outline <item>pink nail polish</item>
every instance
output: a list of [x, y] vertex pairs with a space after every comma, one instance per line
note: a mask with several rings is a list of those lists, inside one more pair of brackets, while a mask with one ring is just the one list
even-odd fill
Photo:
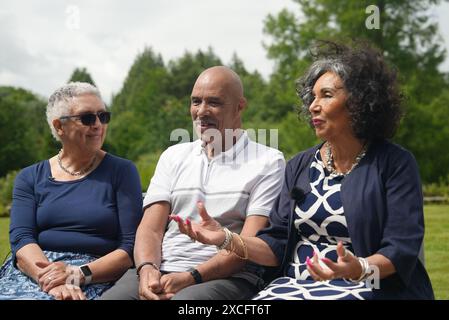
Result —
[[186, 224], [191, 225], [191, 221], [187, 218], [186, 220]]
[[308, 255], [306, 259], [306, 264], [309, 266], [313, 265], [312, 264]]

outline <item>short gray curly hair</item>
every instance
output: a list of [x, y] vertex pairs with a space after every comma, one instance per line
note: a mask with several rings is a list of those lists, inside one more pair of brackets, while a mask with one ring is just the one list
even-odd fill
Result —
[[88, 94], [92, 94], [96, 96], [101, 100], [103, 100], [99, 91], [96, 87], [89, 83], [81, 82], [71, 82], [57, 89], [49, 98], [48, 103], [46, 109], [46, 113], [47, 121], [51, 130], [53, 136], [57, 141], [61, 141], [53, 125], [53, 120], [70, 114], [71, 108], [71, 103], [73, 98]]

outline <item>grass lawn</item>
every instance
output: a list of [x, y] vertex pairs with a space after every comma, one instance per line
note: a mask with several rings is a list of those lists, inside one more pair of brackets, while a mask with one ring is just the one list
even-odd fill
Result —
[[449, 268], [449, 205], [439, 206], [441, 205], [430, 205], [425, 207], [425, 221], [426, 225], [425, 240], [425, 260], [427, 270], [431, 279], [436, 299], [440, 299], [449, 300], [449, 275], [448, 277]]
[[0, 218], [0, 264], [2, 264], [4, 260], [4, 259], [10, 250], [9, 241], [9, 218]]
[[[449, 205], [429, 205], [425, 207], [425, 221], [426, 225], [425, 246], [425, 255], [426, 267], [430, 275], [436, 298], [441, 299], [449, 300], [449, 230]], [[0, 259], [3, 259], [9, 251], [8, 230], [9, 218], [0, 218]]]

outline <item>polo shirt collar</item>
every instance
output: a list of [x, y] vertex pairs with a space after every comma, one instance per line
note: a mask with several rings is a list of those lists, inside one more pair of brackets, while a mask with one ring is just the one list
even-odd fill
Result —
[[[242, 133], [241, 135], [236, 142], [231, 148], [226, 151], [221, 153], [221, 154], [214, 157], [213, 159], [221, 158], [224, 160], [229, 160], [234, 161], [240, 152], [248, 145], [249, 139], [246, 131], [242, 129]], [[197, 150], [197, 154], [200, 155], [203, 153], [205, 154], [205, 146], [204, 142], [199, 139], [198, 138]]]

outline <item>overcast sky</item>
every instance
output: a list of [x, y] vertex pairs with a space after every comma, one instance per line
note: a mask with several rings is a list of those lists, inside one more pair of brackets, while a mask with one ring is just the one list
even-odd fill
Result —
[[[75, 67], [86, 67], [99, 87], [106, 101], [110, 100], [111, 94], [119, 91], [130, 67], [137, 54], [146, 46], [151, 46], [155, 52], [162, 54], [165, 61], [182, 56], [186, 50], [193, 52], [211, 46], [224, 63], [228, 63], [234, 51], [244, 62], [246, 67], [252, 71], [256, 69], [266, 77], [271, 73], [273, 63], [268, 59], [261, 42], [269, 40], [263, 34], [263, 21], [269, 13], [275, 14], [283, 8], [297, 9], [297, 5], [291, 0], [149, 0], [145, 1], [131, 0], [98, 0], [94, 1], [58, 0], [41, 0], [37, 1], [21, 0], [3, 0], [0, 7], [0, 85], [20, 86], [46, 97], [59, 86], [67, 81]], [[449, 4], [445, 3], [431, 12], [440, 23], [440, 29], [447, 47], [449, 47]], [[442, 70], [449, 71], [449, 61], [446, 61]]]

